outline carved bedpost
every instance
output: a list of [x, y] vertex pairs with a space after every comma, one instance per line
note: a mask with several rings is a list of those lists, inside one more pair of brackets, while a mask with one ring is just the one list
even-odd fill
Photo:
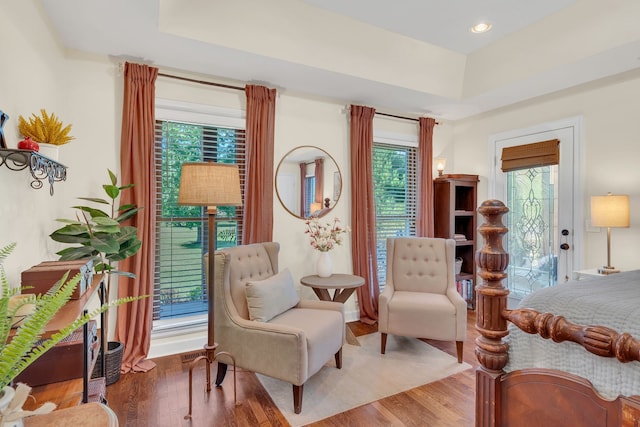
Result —
[[495, 427], [500, 426], [500, 377], [508, 359], [508, 345], [503, 339], [508, 335], [507, 322], [501, 314], [506, 308], [507, 297], [510, 292], [503, 285], [502, 281], [507, 275], [504, 270], [508, 267], [509, 255], [503, 249], [503, 237], [509, 229], [502, 223], [502, 216], [510, 210], [499, 200], [486, 200], [477, 210], [485, 219], [478, 229], [484, 240], [484, 245], [476, 254], [476, 261], [479, 268], [480, 283], [476, 286], [477, 298], [477, 311], [476, 328], [480, 334], [476, 341], [476, 356], [481, 365], [476, 372], [476, 426]]

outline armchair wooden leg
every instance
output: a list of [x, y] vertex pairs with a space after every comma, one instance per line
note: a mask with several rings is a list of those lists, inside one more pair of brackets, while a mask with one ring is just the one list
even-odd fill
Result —
[[293, 390], [294, 410], [295, 414], [299, 414], [301, 411], [303, 392], [303, 385], [293, 385]]
[[381, 333], [381, 354], [385, 354], [386, 348], [387, 334], [385, 333]]
[[335, 354], [335, 361], [337, 369], [341, 369], [342, 367], [342, 348], [340, 348], [340, 350], [336, 353]]
[[215, 382], [216, 386], [220, 386], [222, 383], [225, 377], [227, 370], [228, 365], [220, 362], [218, 362], [217, 371], [216, 381]]
[[463, 359], [463, 341], [456, 341], [456, 345], [457, 353], [458, 363], [462, 363]]

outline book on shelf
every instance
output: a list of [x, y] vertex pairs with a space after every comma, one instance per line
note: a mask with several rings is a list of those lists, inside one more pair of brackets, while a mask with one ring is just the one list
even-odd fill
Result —
[[454, 234], [454, 240], [459, 241], [465, 241], [467, 240], [465, 235], [463, 234], [456, 234], [458, 233]]
[[474, 308], [473, 305], [474, 287], [472, 279], [461, 279], [456, 281], [456, 285], [458, 293], [460, 294], [467, 303], [468, 308]]

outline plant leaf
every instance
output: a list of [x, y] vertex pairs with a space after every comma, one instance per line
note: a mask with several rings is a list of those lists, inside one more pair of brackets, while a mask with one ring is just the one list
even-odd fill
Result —
[[92, 219], [94, 221], [96, 225], [105, 226], [112, 226], [119, 227], [119, 222], [109, 217], [97, 217]]
[[119, 196], [120, 190], [117, 186], [113, 185], [103, 185], [103, 188], [107, 194], [111, 199], [115, 199]]
[[73, 206], [73, 208], [89, 213], [92, 218], [105, 217], [109, 217], [109, 215], [103, 211], [98, 209], [86, 206]]
[[53, 240], [61, 243], [76, 244], [85, 244], [89, 242], [90, 238], [88, 233], [82, 235], [74, 234], [66, 234], [54, 232], [50, 236]]
[[134, 208], [120, 214], [116, 219], [119, 223], [123, 222], [128, 219], [134, 216], [141, 208]]
[[85, 246], [75, 247], [66, 248], [58, 252], [57, 253], [62, 261], [71, 261], [85, 258], [98, 255], [98, 252], [93, 250], [93, 248]]
[[107, 169], [111, 182], [112, 185], [117, 185], [117, 177], [114, 172], [110, 171], [112, 170]]
[[89, 201], [97, 203], [105, 204], [109, 205], [110, 203], [104, 199], [98, 198], [92, 198], [82, 197], [78, 197], [78, 199], [83, 200]]
[[116, 239], [111, 236], [107, 235], [102, 235], [98, 236], [94, 236], [91, 240], [90, 245], [96, 250], [107, 254], [116, 253], [119, 251], [120, 246]]

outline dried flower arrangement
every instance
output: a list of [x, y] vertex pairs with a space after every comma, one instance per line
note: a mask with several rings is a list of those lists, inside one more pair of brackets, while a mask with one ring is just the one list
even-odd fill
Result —
[[329, 251], [337, 246], [342, 244], [343, 240], [342, 234], [349, 232], [351, 230], [348, 226], [344, 228], [340, 226], [340, 219], [336, 217], [332, 223], [327, 223], [323, 224], [316, 218], [309, 219], [305, 221], [307, 228], [304, 233], [309, 235], [309, 241], [312, 248], [321, 252], [325, 252]]
[[18, 130], [25, 137], [29, 137], [37, 142], [55, 145], [63, 145], [75, 138], [68, 135], [71, 129], [71, 125], [63, 126], [63, 124], [55, 114], [47, 114], [46, 109], [40, 109], [41, 117], [34, 114], [27, 121], [23, 116], [19, 116]]

